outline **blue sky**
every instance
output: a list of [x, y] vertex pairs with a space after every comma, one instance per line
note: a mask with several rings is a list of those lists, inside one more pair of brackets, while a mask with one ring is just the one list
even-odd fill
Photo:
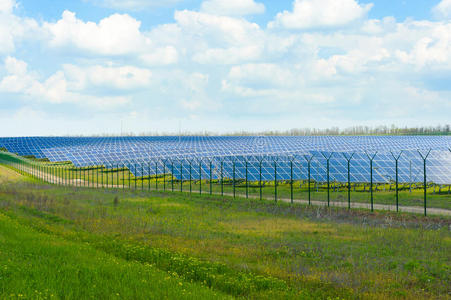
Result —
[[146, 132], [211, 131], [215, 132], [277, 130], [312, 127], [318, 128], [369, 125], [425, 126], [451, 123], [451, 1], [325, 0], [266, 1], [250, 0], [91, 0], [69, 1], [0, 0], [0, 136], [87, 134], [117, 133], [121, 131], [139, 133]]

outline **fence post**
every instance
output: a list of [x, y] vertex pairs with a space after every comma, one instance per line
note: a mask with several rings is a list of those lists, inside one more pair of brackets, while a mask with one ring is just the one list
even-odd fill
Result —
[[109, 186], [109, 183], [108, 172], [106, 172], [106, 188], [110, 187]]
[[293, 161], [295, 160], [295, 156], [292, 156], [290, 159], [290, 201], [292, 205], [294, 202], [294, 191], [293, 187], [294, 183], [293, 176]]
[[[144, 161], [143, 161], [140, 163], [141, 167], [141, 191], [145, 190], [144, 189]], [[150, 174], [149, 175], [150, 177]]]
[[120, 182], [119, 179], [119, 163], [116, 163], [116, 173], [115, 171], [116, 175], [116, 188], [118, 189], [120, 188], [119, 183]]
[[[102, 188], [106, 188], [104, 187], [108, 188], [108, 178], [107, 165], [105, 165], [104, 173], [105, 175], [105, 186]], [[81, 180], [81, 175], [80, 177], [80, 182]]]
[[111, 188], [115, 187], [114, 186], [114, 165], [112, 162], [110, 166], [111, 171], [110, 172], [112, 176], [110, 183], [111, 183]]
[[181, 179], [180, 184], [180, 192], [183, 192], [183, 158], [180, 162], [180, 175]]
[[151, 170], [151, 164], [150, 160], [147, 164], [147, 170], [149, 175], [148, 182], [147, 187], [148, 185], [148, 190], [150, 193], [151, 187], [151, 182], [150, 178]]
[[166, 161], [168, 160], [162, 160], [163, 166], [163, 190], [165, 193], [166, 189]]
[[[155, 181], [156, 181], [155, 183], [156, 191], [158, 191], [158, 162], [156, 159], [155, 164]], [[149, 183], [150, 181], [150, 172], [149, 174]]]
[[[105, 169], [104, 171], [106, 179], [106, 181], [105, 185], [108, 189], [109, 181], [107, 169], [107, 165], [105, 165]], [[112, 181], [114, 185], [114, 178], [112, 178]], [[102, 175], [102, 181], [103, 179], [103, 173]], [[105, 188], [104, 186], [103, 188]]]
[[278, 199], [277, 190], [277, 157], [274, 161], [274, 179], [275, 189], [274, 193], [275, 192], [274, 196], [275, 200], [276, 203]]
[[425, 154], [427, 155], [423, 155], [420, 150], [417, 150], [423, 160], [424, 174], [424, 214], [426, 217], [427, 213], [427, 180], [426, 165], [427, 159], [431, 151], [431, 149]]
[[189, 160], [189, 179], [190, 195], [192, 192], [192, 162], [193, 161]]
[[370, 194], [371, 208], [371, 212], [375, 211], [374, 210], [373, 204], [374, 200], [373, 195], [373, 161], [376, 155], [377, 155], [377, 151], [373, 154], [375, 155], [370, 156], [369, 154], [365, 152], [370, 161]]
[[210, 179], [209, 177], [210, 180], [209, 183], [210, 187], [210, 191], [209, 192], [211, 196], [212, 194], [212, 161], [210, 158], [209, 163], [209, 171], [210, 175], [209, 173], [210, 177], [209, 175]]
[[125, 190], [125, 173], [124, 175], [125, 169], [125, 164], [123, 163], [121, 163], [122, 175], [121, 181], [122, 183], [122, 190]]
[[114, 177], [114, 163], [111, 163], [111, 176], [112, 174], [111, 178], [112, 176], [111, 181], [111, 188], [114, 188], [114, 182], [115, 184]]
[[202, 160], [200, 157], [199, 162], [199, 193], [201, 196], [202, 192]]
[[171, 160], [171, 191], [174, 192], [174, 163], [172, 159]]
[[224, 196], [223, 181], [223, 160], [221, 160], [220, 167], [221, 184], [221, 196]]
[[234, 175], [236, 175], [235, 170], [236, 172], [235, 167], [236, 167], [235, 164], [236, 160], [234, 157], [232, 161], [233, 174], [232, 178], [233, 180], [233, 197], [235, 200], [236, 196], [236, 191], [235, 180], [236, 176]]
[[[58, 186], [59, 185], [58, 178], [58, 169], [56, 165], [55, 168], [55, 173], [54, 180], [54, 184]], [[35, 176], [37, 179], [37, 173], [35, 170]]]
[[403, 151], [401, 149], [401, 152], [396, 156], [394, 155], [392, 151], [391, 150], [391, 155], [392, 155], [395, 161], [395, 180], [396, 198], [396, 211], [399, 212], [399, 195], [398, 182], [399, 184], [398, 175], [398, 162], [401, 155]]
[[246, 199], [248, 199], [249, 193], [248, 175], [248, 161], [246, 157], [245, 160], [245, 174], [246, 190]]
[[351, 207], [351, 196], [350, 198], [351, 192], [350, 174], [350, 162], [353, 157], [355, 153], [354, 151], [348, 158], [346, 155], [346, 153], [342, 153], [342, 154], [347, 161], [347, 168], [348, 186], [348, 209], [352, 208]]
[[131, 190], [131, 163], [129, 163], [127, 168], [128, 170], [127, 175], [128, 173], [128, 189]]
[[262, 157], [259, 161], [259, 186], [260, 200], [262, 200], [262, 163], [263, 159]]
[[137, 165], [135, 161], [134, 166], [134, 171], [135, 169], [134, 176], [134, 188], [136, 191], [137, 187]]
[[332, 157], [333, 153], [332, 151], [328, 156], [322, 152], [322, 154], [326, 160], [327, 166], [327, 202], [328, 208], [330, 205], [330, 158]]
[[308, 164], [308, 204], [311, 205], [311, 184], [310, 186], [311, 178], [311, 160], [313, 159], [314, 155], [312, 155], [309, 157], [306, 155], [304, 155], [304, 157]]

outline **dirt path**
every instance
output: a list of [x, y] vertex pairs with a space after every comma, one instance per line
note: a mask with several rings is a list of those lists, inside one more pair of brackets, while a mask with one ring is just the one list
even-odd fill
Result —
[[[451, 210], [439, 208], [431, 208], [427, 207], [427, 215], [440, 215], [451, 216]], [[399, 212], [406, 212], [424, 214], [424, 207], [414, 206], [399, 206]], [[396, 211], [396, 206], [394, 205], [377, 204], [373, 203], [374, 210]], [[353, 208], [358, 208], [371, 209], [370, 203], [351, 202], [350, 207]], [[348, 202], [342, 202], [330, 201], [330, 207], [348, 207]], [[311, 200], [311, 205], [320, 206], [326, 206], [328, 202], [322, 201]], [[310, 202], [308, 200], [304, 200], [294, 199], [293, 202], [296, 203], [308, 204]], [[279, 198], [276, 200], [288, 203], [292, 200], [285, 198]], [[249, 198], [255, 199], [259, 199], [259, 196], [249, 195]], [[233, 197], [233, 193], [224, 193], [224, 195], [231, 196]], [[268, 200], [275, 200], [274, 199], [263, 198], [263, 199]], [[237, 195], [239, 197], [243, 197], [243, 195]], [[213, 193], [217, 195], [219, 193]]]
[[[66, 180], [63, 182], [61, 178], [44, 172], [33, 170], [33, 176], [37, 177], [46, 182], [59, 185], [73, 186], [97, 188], [107, 188], [128, 189], [128, 186], [109, 184], [109, 185], [90, 182], [79, 179]], [[425, 208], [417, 206], [399, 206], [399, 212], [405, 212], [423, 214]], [[451, 216], [451, 210], [439, 208], [427, 208], [428, 215], [438, 215]], [[396, 205], [377, 204], [373, 204], [374, 209], [377, 210], [396, 211]], [[351, 208], [360, 208], [369, 209], [371, 208], [370, 203], [351, 202]], [[348, 207], [348, 203], [344, 202], [330, 201], [330, 206], [335, 207]], [[325, 206], [328, 202], [312, 200], [310, 204], [317, 206]], [[17, 173], [8, 168], [2, 167], [2, 171], [8, 172], [9, 176], [13, 173], [17, 174]], [[297, 199], [293, 201], [296, 203], [308, 204], [308, 200], [301, 200]], [[292, 200], [285, 198], [280, 198], [277, 200], [289, 203]], [[259, 199], [259, 196], [249, 195], [249, 198], [255, 199]], [[26, 167], [25, 171], [31, 174], [32, 170]], [[224, 195], [233, 196], [233, 193], [224, 193]], [[222, 195], [219, 193], [213, 193], [213, 195]], [[197, 191], [193, 191], [193, 193], [200, 193]], [[243, 197], [243, 195], [236, 195], [239, 197]], [[268, 201], [272, 199], [263, 198]], [[138, 186], [137, 190], [141, 189]], [[209, 192], [205, 192], [206, 195]]]
[[22, 175], [21, 175], [15, 171], [2, 165], [0, 165], [0, 183], [6, 183], [10, 182], [11, 183], [19, 181], [23, 178]]
[[58, 185], [73, 186], [83, 187], [102, 188], [118, 188], [122, 189], [126, 186], [120, 185], [108, 184], [98, 184], [94, 182], [85, 181], [81, 179], [64, 179], [60, 177], [44, 172], [36, 170], [32, 170], [31, 168], [25, 168], [24, 171], [31, 175], [40, 179], [45, 182]]

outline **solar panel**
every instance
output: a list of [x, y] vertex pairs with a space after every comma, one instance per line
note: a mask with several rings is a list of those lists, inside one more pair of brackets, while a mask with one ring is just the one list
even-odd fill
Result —
[[294, 179], [307, 179], [310, 158], [310, 178], [317, 181], [325, 181], [327, 174], [327, 162], [326, 157], [330, 157], [330, 180], [341, 182], [347, 182], [348, 163], [346, 159], [353, 155], [349, 165], [352, 182], [370, 182], [370, 163], [369, 156], [375, 155], [373, 163], [373, 182], [390, 182], [394, 180], [395, 172], [395, 156], [400, 154], [398, 171], [400, 182], [417, 182], [423, 180], [423, 160], [421, 156], [431, 151], [427, 161], [427, 181], [442, 184], [451, 184], [451, 137], [443, 136], [285, 136], [224, 137], [206, 136], [172, 137], [32, 137], [0, 138], [0, 146], [20, 155], [33, 155], [38, 158], [47, 158], [51, 161], [70, 161], [77, 167], [99, 165], [109, 168], [115, 165], [126, 166], [134, 175], [139, 177], [170, 172], [178, 179], [188, 179], [191, 172], [192, 178], [217, 179], [222, 175], [226, 178], [244, 179], [247, 175], [249, 180], [260, 180], [260, 167], [263, 180], [290, 180], [292, 167]]

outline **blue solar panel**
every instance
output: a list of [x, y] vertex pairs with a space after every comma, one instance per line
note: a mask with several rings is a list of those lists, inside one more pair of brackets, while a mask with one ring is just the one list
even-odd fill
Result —
[[249, 180], [259, 180], [261, 163], [262, 180], [274, 180], [277, 167], [277, 180], [289, 180], [291, 176], [291, 164], [293, 167], [294, 179], [306, 179], [308, 175], [308, 164], [307, 159], [311, 158], [310, 167], [311, 179], [319, 181], [326, 181], [326, 157], [330, 157], [330, 180], [346, 183], [348, 170], [347, 159], [353, 154], [350, 164], [351, 182], [370, 182], [370, 167], [369, 156], [375, 155], [373, 165], [373, 181], [378, 182], [392, 182], [395, 178], [395, 161], [393, 157], [401, 154], [399, 161], [399, 181], [404, 182], [418, 182], [423, 180], [423, 162], [420, 153], [425, 154], [431, 149], [427, 162], [427, 181], [442, 184], [451, 184], [451, 137], [443, 136], [343, 136], [321, 137], [316, 136], [258, 137], [207, 137], [203, 136], [177, 137], [34, 137], [0, 138], [0, 146], [20, 155], [33, 155], [39, 158], [47, 158], [51, 161], [70, 161], [76, 166], [103, 165], [108, 168], [116, 166], [126, 166], [136, 177], [173, 172], [176, 178], [188, 179], [190, 172], [193, 179], [221, 178], [221, 164], [224, 177], [241, 179], [247, 176]]

